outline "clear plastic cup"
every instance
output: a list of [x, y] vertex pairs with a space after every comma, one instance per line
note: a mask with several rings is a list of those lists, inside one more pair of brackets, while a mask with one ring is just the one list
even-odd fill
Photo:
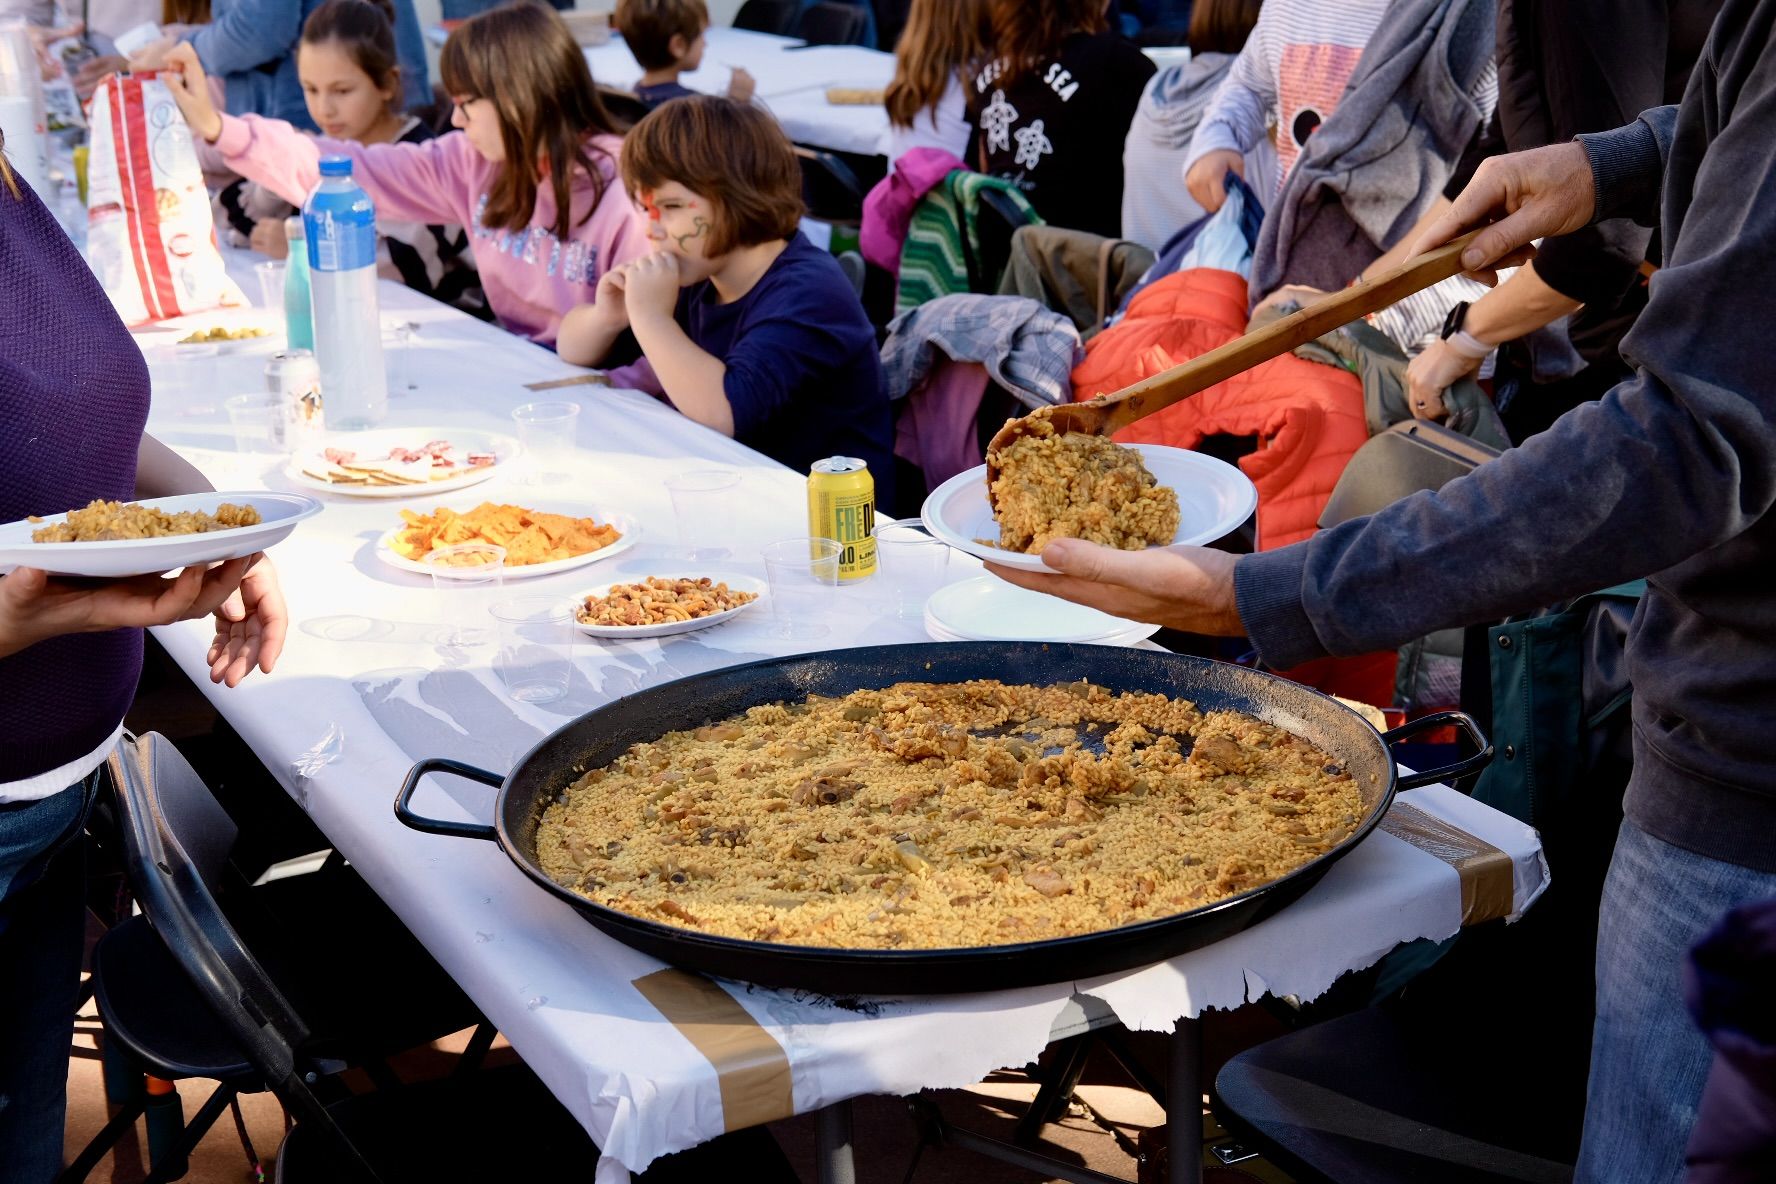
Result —
[[223, 401], [233, 435], [236, 452], [246, 454], [268, 454], [281, 453], [287, 449], [285, 406], [281, 397], [262, 391], [231, 396]]
[[466, 543], [432, 549], [422, 561], [431, 575], [434, 591], [441, 594], [439, 607], [446, 621], [439, 642], [446, 646], [465, 647], [487, 644], [494, 632], [488, 624], [490, 611], [500, 598], [506, 552], [502, 546], [485, 543]]
[[827, 636], [832, 630], [826, 619], [838, 611], [839, 563], [844, 547], [838, 541], [826, 538], [797, 538], [772, 543], [765, 547], [763, 553], [770, 593], [774, 636], [792, 639], [809, 639]]
[[254, 269], [259, 285], [261, 298], [260, 307], [276, 314], [282, 320], [284, 304], [284, 290], [287, 266], [286, 262], [273, 260], [256, 264]]
[[578, 404], [566, 402], [533, 402], [514, 408], [512, 415], [525, 456], [523, 484], [553, 483], [568, 479], [577, 443], [577, 425], [580, 409]]
[[924, 604], [931, 594], [946, 583], [951, 547], [911, 524], [888, 523], [877, 526], [874, 532], [877, 548], [879, 577], [886, 586], [895, 617], [905, 620], [923, 620]]
[[502, 601], [490, 609], [500, 634], [495, 669], [506, 688], [507, 695], [515, 701], [531, 703], [553, 702], [566, 694], [570, 683], [572, 646], [576, 637], [572, 627], [572, 604], [557, 597], [531, 594]]
[[714, 560], [732, 557], [739, 503], [737, 493], [741, 480], [739, 472], [723, 469], [701, 469], [677, 474], [667, 479], [665, 484], [673, 506], [681, 548], [691, 560]]

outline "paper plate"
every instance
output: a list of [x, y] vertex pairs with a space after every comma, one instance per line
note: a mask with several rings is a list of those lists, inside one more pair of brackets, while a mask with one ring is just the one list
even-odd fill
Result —
[[[746, 575], [701, 572], [681, 578], [708, 578], [717, 583], [726, 583], [731, 590], [756, 594], [759, 598], [737, 607], [696, 619], [637, 626], [613, 626], [582, 623], [576, 617], [575, 628], [583, 634], [593, 637], [611, 639], [637, 639], [666, 636], [690, 632], [723, 623], [741, 613], [765, 604], [769, 593], [765, 581]], [[576, 609], [589, 597], [601, 597], [607, 595], [614, 584], [643, 582], [646, 577], [632, 577], [588, 589], [576, 598]]]
[[31, 534], [46, 524], [63, 520], [66, 514], [46, 515], [43, 522], [17, 521], [0, 526], [0, 569], [30, 566], [69, 576], [118, 577], [168, 572], [183, 567], [245, 556], [268, 548], [285, 539], [299, 522], [323, 510], [321, 503], [305, 495], [268, 493], [263, 491], [205, 492], [141, 501], [137, 503], [171, 513], [199, 510], [211, 513], [222, 503], [255, 506], [263, 519], [259, 525], [203, 533], [131, 540], [65, 543], [32, 543]]
[[[327, 438], [327, 448], [349, 450], [360, 460], [372, 464], [377, 457], [386, 457], [391, 448], [417, 449], [436, 440], [448, 440], [453, 446], [452, 455], [462, 471], [451, 477], [412, 485], [357, 485], [332, 482], [310, 475], [332, 469], [322, 450], [311, 450], [293, 457], [285, 470], [286, 476], [302, 487], [325, 493], [368, 499], [411, 499], [455, 491], [475, 485], [506, 471], [522, 450], [517, 440], [509, 436], [472, 430], [438, 430], [381, 429], [373, 431], [331, 433]], [[492, 452], [496, 457], [496, 464], [471, 468], [465, 463], [469, 453]]]
[[[1138, 629], [1081, 642], [1076, 644], [1099, 645], [1117, 647], [1131, 647], [1139, 644], [1151, 636], [1154, 630], [1144, 626]], [[944, 630], [927, 618], [924, 623], [927, 636], [933, 641], [966, 643], [972, 640]]]
[[[616, 527], [622, 536], [614, 543], [598, 550], [560, 560], [504, 568], [504, 579], [528, 579], [569, 571], [622, 554], [636, 545], [640, 536], [639, 528], [628, 515], [609, 512], [597, 506], [552, 503], [527, 507], [535, 511], [579, 517], [590, 517], [602, 524], [607, 523]], [[399, 525], [387, 531], [377, 539], [375, 557], [391, 568], [422, 575], [430, 575], [430, 570], [422, 562], [410, 559], [392, 550], [392, 541], [404, 527]]]
[[924, 606], [927, 623], [960, 640], [987, 641], [1089, 642], [1138, 631], [1142, 639], [1157, 631], [1158, 627], [1111, 616], [1095, 609], [1018, 587], [989, 574], [946, 585], [933, 593]]
[[[1132, 444], [1160, 484], [1176, 490], [1180, 506], [1180, 525], [1169, 545], [1199, 545], [1219, 539], [1241, 525], [1256, 508], [1257, 496], [1254, 484], [1237, 467], [1197, 452], [1149, 444]], [[943, 482], [924, 502], [921, 518], [928, 531], [957, 549], [1001, 565], [1039, 571], [1048, 571], [1039, 556], [1003, 550], [980, 539], [997, 539], [999, 531], [987, 499], [984, 464]]]

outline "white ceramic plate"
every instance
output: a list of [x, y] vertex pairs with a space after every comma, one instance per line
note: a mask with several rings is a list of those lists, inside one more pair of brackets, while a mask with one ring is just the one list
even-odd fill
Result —
[[[1169, 545], [1197, 545], [1215, 541], [1243, 524], [1258, 504], [1255, 486], [1237, 467], [1200, 453], [1158, 445], [1133, 444], [1159, 483], [1177, 491], [1181, 511], [1178, 531]], [[1039, 556], [1004, 550], [976, 540], [998, 538], [999, 531], [987, 499], [984, 464], [952, 478], [930, 494], [922, 509], [921, 519], [929, 532], [961, 551], [1007, 566], [1039, 571], [1048, 570]]]
[[[527, 507], [535, 511], [595, 519], [600, 524], [609, 523], [617, 528], [621, 536], [615, 543], [598, 550], [560, 560], [504, 568], [504, 579], [528, 579], [565, 572], [608, 559], [629, 550], [639, 541], [640, 531], [634, 520], [627, 515], [609, 512], [599, 507], [574, 504], [551, 503]], [[392, 568], [422, 575], [431, 575], [424, 562], [409, 559], [393, 550], [391, 542], [404, 527], [399, 525], [387, 531], [377, 539], [375, 557]], [[464, 512], [475, 507], [467, 506], [458, 511]]]
[[[575, 629], [586, 635], [599, 638], [636, 639], [667, 636], [694, 631], [722, 623], [741, 613], [765, 603], [768, 595], [767, 586], [763, 580], [745, 575], [699, 572], [681, 578], [708, 578], [717, 583], [726, 583], [732, 591], [754, 593], [759, 598], [738, 607], [695, 619], [640, 626], [612, 626], [588, 624], [575, 620]], [[614, 584], [643, 582], [646, 577], [636, 576], [594, 587], [580, 594], [575, 601], [576, 612], [588, 597], [601, 597], [607, 595]]]
[[[1144, 626], [1130, 631], [1088, 640], [1077, 644], [1100, 645], [1118, 647], [1132, 647], [1146, 640], [1156, 629]], [[927, 635], [934, 641], [964, 643], [973, 640], [947, 631], [938, 626], [927, 617], [924, 622]]]
[[135, 540], [67, 543], [32, 543], [31, 534], [45, 524], [62, 520], [66, 514], [47, 515], [41, 524], [22, 520], [0, 526], [0, 568], [32, 566], [58, 574], [93, 577], [120, 577], [167, 572], [183, 567], [245, 556], [268, 548], [283, 540], [300, 521], [322, 511], [322, 504], [306, 495], [240, 491], [203, 493], [142, 500], [139, 504], [173, 512], [200, 510], [212, 513], [220, 503], [252, 504], [264, 520], [258, 525], [204, 533]]
[[1111, 616], [1100, 611], [1012, 585], [989, 574], [952, 583], [935, 591], [925, 604], [926, 623], [961, 640], [994, 641], [1088, 642], [1142, 630], [1140, 637], [1150, 636], [1158, 627]]
[[[294, 457], [285, 470], [286, 476], [302, 487], [325, 493], [368, 499], [410, 499], [455, 491], [486, 481], [507, 469], [522, 449], [517, 440], [505, 435], [469, 430], [424, 430], [382, 429], [373, 431], [331, 433], [327, 439], [327, 447], [349, 450], [366, 463], [387, 455], [390, 448], [416, 449], [438, 439], [448, 440], [454, 447], [452, 457], [463, 471], [447, 479], [412, 485], [359, 485], [332, 483], [309, 475], [303, 470], [325, 471], [331, 467], [319, 449]], [[469, 453], [492, 452], [496, 457], [496, 464], [471, 468], [465, 463]]]
[[[279, 313], [265, 309], [247, 307], [243, 308], [220, 308], [169, 319], [138, 328], [135, 332], [142, 345], [163, 345], [172, 348], [175, 359], [188, 351], [193, 356], [200, 356], [212, 347], [220, 354], [244, 353], [261, 351], [270, 352], [284, 348], [286, 337], [284, 321]], [[207, 331], [219, 327], [233, 330], [257, 328], [265, 331], [260, 336], [182, 345], [180, 340], [195, 331]]]

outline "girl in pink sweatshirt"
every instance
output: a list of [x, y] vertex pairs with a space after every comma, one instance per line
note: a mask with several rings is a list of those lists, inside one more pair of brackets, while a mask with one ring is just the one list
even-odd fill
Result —
[[513, 5], [482, 13], [455, 30], [439, 59], [443, 83], [456, 105], [451, 123], [460, 130], [423, 143], [362, 144], [307, 136], [286, 122], [253, 116], [238, 118], [217, 113], [196, 56], [183, 44], [170, 53], [164, 78], [196, 136], [213, 144], [231, 169], [299, 205], [318, 181], [321, 155], [345, 155], [353, 160], [353, 177], [375, 201], [379, 218], [464, 226], [490, 307], [505, 329], [551, 345], [568, 310], [593, 300], [602, 274], [651, 251], [644, 220], [622, 185], [615, 166], [622, 140], [599, 99], [583, 55], [559, 15], [542, 5]]

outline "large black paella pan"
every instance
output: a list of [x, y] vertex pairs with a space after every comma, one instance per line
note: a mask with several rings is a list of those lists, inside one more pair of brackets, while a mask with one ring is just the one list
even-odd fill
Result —
[[[834, 993], [901, 994], [991, 990], [1098, 975], [1159, 961], [1213, 942], [1252, 925], [1297, 899], [1375, 828], [1397, 790], [1460, 776], [1485, 764], [1492, 751], [1471, 720], [1455, 712], [1420, 720], [1384, 735], [1345, 705], [1310, 689], [1251, 669], [1173, 654], [1103, 646], [984, 642], [877, 646], [758, 662], [693, 676], [627, 696], [565, 725], [532, 748], [505, 777], [450, 760], [424, 759], [412, 768], [395, 803], [396, 814], [407, 826], [432, 833], [495, 841], [523, 872], [609, 935], [672, 964], [722, 977]], [[1085, 679], [1114, 691], [1158, 692], [1192, 701], [1202, 710], [1230, 709], [1248, 713], [1316, 744], [1350, 772], [1363, 794], [1364, 813], [1347, 839], [1287, 876], [1243, 893], [1173, 916], [1087, 934], [1019, 944], [954, 949], [868, 950], [820, 948], [714, 936], [603, 907], [555, 883], [536, 862], [536, 835], [542, 809], [586, 769], [604, 766], [634, 744], [729, 717], [756, 705], [881, 688], [897, 682], [953, 682], [990, 678], [1012, 683], [1052, 684]], [[429, 819], [414, 813], [411, 800], [422, 778], [433, 772], [454, 773], [498, 788], [491, 826]], [[1462, 725], [1480, 752], [1455, 766], [1398, 777], [1387, 746], [1411, 733], [1451, 721]]]

